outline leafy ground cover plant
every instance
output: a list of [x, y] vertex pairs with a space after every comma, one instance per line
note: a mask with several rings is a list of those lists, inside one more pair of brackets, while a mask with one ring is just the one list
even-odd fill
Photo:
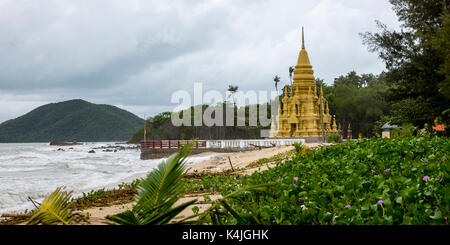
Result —
[[[257, 193], [250, 193], [231, 200], [227, 203], [239, 216], [251, 215], [257, 218], [245, 220], [244, 224], [256, 224], [255, 219], [261, 224], [412, 224], [416, 225], [427, 224], [448, 224], [449, 205], [448, 176], [448, 161], [450, 149], [450, 142], [448, 138], [421, 138], [383, 139], [365, 139], [323, 148], [303, 155], [299, 155], [275, 168], [259, 173], [255, 173], [240, 184], [244, 186], [273, 182], [278, 183], [267, 192]], [[237, 220], [233, 215], [221, 217], [221, 224], [236, 224]]]

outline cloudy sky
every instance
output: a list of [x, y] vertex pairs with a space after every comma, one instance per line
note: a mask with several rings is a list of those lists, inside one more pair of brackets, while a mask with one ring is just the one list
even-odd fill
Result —
[[377, 31], [374, 20], [379, 20], [396, 30], [399, 24], [388, 0], [187, 0], [183, 1], [119, 0], [86, 0], [74, 1], [52, 0], [0, 0], [0, 122], [17, 117], [47, 103], [81, 98], [94, 103], [111, 104], [130, 111], [141, 117], [172, 110], [177, 105], [170, 102], [172, 93], [180, 89], [192, 92], [194, 82], [203, 82], [203, 90], [215, 89], [225, 93], [229, 84], [237, 85], [241, 91], [273, 89], [273, 76], [278, 74], [283, 82], [279, 87], [289, 81], [288, 66], [295, 65], [301, 45], [301, 26], [305, 26], [305, 42], [316, 77], [324, 79], [326, 83], [332, 84], [334, 78], [354, 70], [358, 73], [379, 73], [385, 68], [378, 56], [367, 51], [358, 33], [368, 31]]

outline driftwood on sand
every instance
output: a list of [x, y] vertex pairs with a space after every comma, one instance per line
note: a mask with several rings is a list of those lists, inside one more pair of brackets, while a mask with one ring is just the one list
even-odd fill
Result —
[[28, 218], [31, 216], [28, 214], [24, 214], [8, 213], [3, 213], [1, 216], [1, 217], [6, 218]]

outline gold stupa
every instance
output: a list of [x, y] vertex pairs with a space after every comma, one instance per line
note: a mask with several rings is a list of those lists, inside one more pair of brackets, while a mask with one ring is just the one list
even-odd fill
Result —
[[[300, 138], [315, 138], [322, 137], [322, 123], [320, 111], [322, 111], [324, 130], [324, 136], [338, 133], [334, 119], [333, 128], [331, 124], [332, 118], [329, 112], [328, 102], [323, 96], [322, 86], [320, 89], [320, 99], [317, 94], [313, 69], [309, 59], [307, 51], [305, 49], [303, 27], [302, 29], [302, 47], [298, 57], [298, 61], [294, 71], [293, 82], [290, 95], [288, 93], [287, 86], [284, 87], [284, 98], [282, 99], [278, 109], [278, 114], [275, 119], [278, 123], [278, 132], [273, 126], [271, 129], [270, 137], [277, 138], [287, 138], [291, 137]], [[322, 105], [322, 110], [318, 108]]]

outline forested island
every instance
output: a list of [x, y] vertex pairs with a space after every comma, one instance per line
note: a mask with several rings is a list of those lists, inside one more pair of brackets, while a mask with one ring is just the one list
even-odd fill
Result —
[[62, 141], [97, 142], [120, 141], [126, 141], [137, 130], [142, 126], [143, 120], [131, 113], [127, 111], [114, 106], [94, 104], [80, 99], [76, 99], [57, 103], [52, 103], [41, 106], [22, 116], [15, 119], [9, 120], [0, 124], [0, 142], [39, 142]]

